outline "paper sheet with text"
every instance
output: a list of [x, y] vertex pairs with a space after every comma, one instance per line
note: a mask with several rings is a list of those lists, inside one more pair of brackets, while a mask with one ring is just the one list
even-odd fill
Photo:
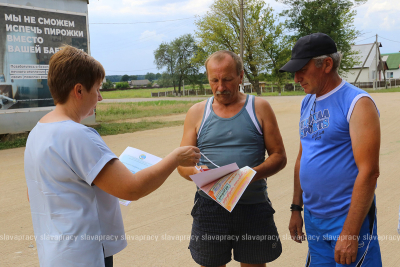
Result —
[[247, 166], [239, 169], [236, 163], [232, 163], [218, 168], [192, 175], [190, 177], [200, 189], [212, 198], [218, 203], [230, 212], [232, 211], [247, 187], [256, 173], [257, 172]]
[[[137, 172], [153, 165], [157, 163], [162, 160], [161, 158], [135, 148], [129, 147], [128, 146], [120, 156], [119, 159], [132, 173], [136, 173]], [[126, 206], [128, 206], [131, 202], [131, 201], [119, 199], [120, 204]]]

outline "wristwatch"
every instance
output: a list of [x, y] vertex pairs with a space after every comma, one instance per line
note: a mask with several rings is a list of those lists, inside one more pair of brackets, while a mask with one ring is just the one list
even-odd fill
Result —
[[295, 204], [291, 204], [290, 209], [292, 211], [303, 211], [303, 208], [300, 206]]

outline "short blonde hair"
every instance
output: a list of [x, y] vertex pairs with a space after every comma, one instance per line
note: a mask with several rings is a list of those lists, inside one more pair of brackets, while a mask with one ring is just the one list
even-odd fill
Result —
[[231, 51], [225, 50], [221, 50], [216, 52], [215, 52], [209, 56], [205, 62], [205, 66], [207, 74], [208, 75], [207, 67], [208, 63], [211, 59], [217, 59], [215, 60], [220, 61], [222, 60], [228, 55], [232, 57], [236, 65], [237, 76], [238, 74], [238, 77], [243, 70], [243, 62], [241, 58], [238, 55]]

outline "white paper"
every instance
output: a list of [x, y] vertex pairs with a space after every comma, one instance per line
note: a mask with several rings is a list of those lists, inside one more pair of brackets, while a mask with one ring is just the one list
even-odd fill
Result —
[[[137, 172], [153, 165], [157, 163], [162, 160], [162, 159], [149, 153], [143, 151], [135, 148], [129, 147], [128, 146], [120, 156], [119, 159], [132, 173], [136, 173]], [[121, 205], [128, 206], [131, 202], [132, 201], [124, 200], [120, 199], [119, 201]]]
[[200, 188], [226, 175], [239, 169], [236, 163], [232, 163], [228, 165], [227, 165], [214, 169], [213, 169], [195, 174], [189, 176], [198, 187]]

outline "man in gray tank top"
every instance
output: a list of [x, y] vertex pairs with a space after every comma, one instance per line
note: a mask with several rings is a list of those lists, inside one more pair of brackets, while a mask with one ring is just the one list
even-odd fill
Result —
[[[234, 260], [240, 262], [242, 267], [261, 267], [279, 257], [282, 251], [281, 242], [273, 218], [274, 211], [267, 195], [267, 178], [273, 175], [285, 167], [286, 163], [286, 155], [281, 136], [273, 110], [266, 100], [239, 92], [239, 85], [242, 81], [244, 72], [242, 60], [235, 54], [229, 51], [218, 51], [207, 59], [205, 64], [210, 85], [214, 96], [191, 107], [186, 116], [181, 146], [191, 145], [197, 146], [206, 157], [202, 156], [200, 163], [203, 169], [210, 168], [215, 168], [211, 162], [221, 166], [236, 162], [239, 167], [249, 166], [257, 172], [250, 184], [231, 213], [226, 210], [200, 190], [196, 193], [195, 204], [191, 213], [193, 217], [192, 236], [189, 246], [194, 261], [202, 266], [224, 266], [231, 261], [231, 254], [233, 249]], [[199, 172], [195, 167], [178, 167], [179, 174], [188, 180], [192, 180], [188, 176]], [[265, 150], [269, 154], [265, 160]]]

